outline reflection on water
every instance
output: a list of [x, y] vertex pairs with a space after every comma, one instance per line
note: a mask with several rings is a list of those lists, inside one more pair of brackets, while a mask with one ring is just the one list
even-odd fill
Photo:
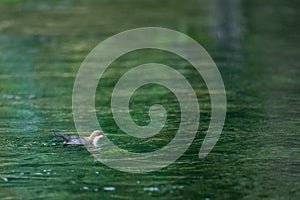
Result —
[[[124, 199], [158, 197], [164, 199], [194, 199], [271, 198], [296, 199], [300, 196], [299, 123], [299, 55], [299, 27], [296, 23], [300, 13], [298, 3], [275, 0], [271, 2], [252, 1], [238, 2], [234, 0], [216, 1], [189, 1], [185, 4], [175, 1], [156, 2], [150, 1], [113, 2], [57, 0], [53, 1], [0, 1], [0, 135], [0, 199], [56, 199], [61, 198], [86, 199]], [[227, 92], [228, 109], [225, 127], [220, 139], [211, 153], [202, 160], [198, 160], [198, 152], [210, 119], [210, 99], [202, 79], [194, 76], [195, 72], [187, 62], [173, 55], [151, 50], [133, 53], [116, 61], [107, 71], [97, 92], [97, 115], [111, 141], [123, 148], [136, 152], [150, 152], [167, 143], [172, 139], [179, 125], [180, 116], [178, 103], [173, 94], [163, 87], [146, 86], [137, 91], [132, 98], [131, 105], [133, 121], [144, 126], [149, 120], [147, 113], [149, 106], [160, 102], [168, 111], [167, 123], [160, 134], [148, 140], [135, 139], [124, 134], [115, 124], [110, 108], [110, 95], [115, 83], [124, 72], [134, 66], [148, 62], [157, 62], [172, 66], [186, 76], [193, 85], [198, 96], [201, 113], [200, 125], [197, 137], [186, 153], [174, 163], [160, 171], [144, 174], [130, 174], [113, 170], [98, 162], [82, 147], [63, 148], [60, 140], [51, 133], [58, 130], [76, 135], [76, 130], [73, 122], [71, 104], [73, 83], [80, 64], [89, 51], [106, 37], [124, 30], [141, 26], [160, 26], [174, 29], [187, 34], [203, 45], [215, 60], [223, 77]]]

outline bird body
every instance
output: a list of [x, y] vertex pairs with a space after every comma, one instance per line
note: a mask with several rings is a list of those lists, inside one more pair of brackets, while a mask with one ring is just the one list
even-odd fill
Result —
[[63, 144], [66, 146], [67, 145], [92, 145], [97, 146], [98, 140], [104, 136], [104, 134], [102, 131], [98, 130], [96, 130], [88, 137], [73, 136], [60, 133], [56, 132], [54, 135], [63, 139], [64, 140]]

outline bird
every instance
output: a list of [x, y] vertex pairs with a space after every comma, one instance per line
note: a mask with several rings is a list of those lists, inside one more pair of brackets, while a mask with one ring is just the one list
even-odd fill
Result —
[[64, 146], [71, 145], [92, 145], [95, 147], [99, 146], [97, 144], [100, 138], [104, 137], [104, 135], [103, 131], [99, 130], [94, 130], [89, 137], [83, 137], [71, 135], [67, 135], [59, 132], [55, 132], [54, 135], [63, 139], [64, 140], [63, 144]]

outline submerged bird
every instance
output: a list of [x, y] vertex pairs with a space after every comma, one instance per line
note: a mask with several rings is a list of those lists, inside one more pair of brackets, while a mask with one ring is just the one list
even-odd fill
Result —
[[98, 140], [103, 137], [104, 137], [104, 133], [103, 132], [99, 130], [96, 130], [88, 137], [72, 136], [63, 134], [61, 133], [55, 133], [53, 134], [63, 139], [64, 140], [63, 144], [65, 145], [63, 146], [70, 145], [92, 145], [96, 147], [97, 147]]

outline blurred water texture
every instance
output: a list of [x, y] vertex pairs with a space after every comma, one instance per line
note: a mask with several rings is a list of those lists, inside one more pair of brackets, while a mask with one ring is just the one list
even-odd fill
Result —
[[[0, 135], [0, 199], [147, 199], [152, 197], [164, 199], [298, 199], [300, 195], [300, 141], [299, 137], [300, 117], [299, 67], [300, 61], [299, 51], [300, 37], [300, 4], [296, 1], [282, 1], [278, 0], [258, 1], [219, 0], [159, 1], [137, 1], [53, 0], [37, 1], [1, 0], [0, 8]], [[100, 42], [112, 35], [132, 28], [154, 26], [173, 29], [188, 35], [200, 43], [210, 54], [216, 63], [222, 75], [226, 89], [228, 101], [227, 116], [223, 132], [218, 143], [210, 154], [202, 160], [198, 160], [198, 152], [208, 127], [210, 116], [210, 101], [206, 86], [203, 81], [186, 61], [170, 53], [150, 49], [139, 52], [133, 52], [120, 58], [107, 70], [99, 84], [96, 100], [98, 118], [112, 141], [121, 147], [136, 152], [151, 152], [168, 143], [173, 137], [179, 125], [180, 118], [179, 105], [174, 95], [164, 87], [151, 85], [140, 88], [132, 98], [131, 107], [133, 120], [140, 125], [146, 125], [149, 121], [148, 110], [151, 105], [158, 103], [163, 104], [168, 112], [167, 123], [160, 134], [147, 140], [137, 139], [127, 136], [118, 128], [113, 119], [110, 108], [110, 96], [114, 85], [123, 73], [135, 66], [149, 62], [163, 63], [173, 67], [181, 73], [191, 82], [198, 97], [201, 111], [200, 127], [197, 136], [188, 151], [174, 163], [160, 171], [144, 174], [123, 173], [107, 167], [94, 159], [84, 147], [63, 148], [60, 140], [54, 137], [52, 133], [57, 130], [77, 135], [72, 116], [72, 91], [76, 73], [86, 55]]]

